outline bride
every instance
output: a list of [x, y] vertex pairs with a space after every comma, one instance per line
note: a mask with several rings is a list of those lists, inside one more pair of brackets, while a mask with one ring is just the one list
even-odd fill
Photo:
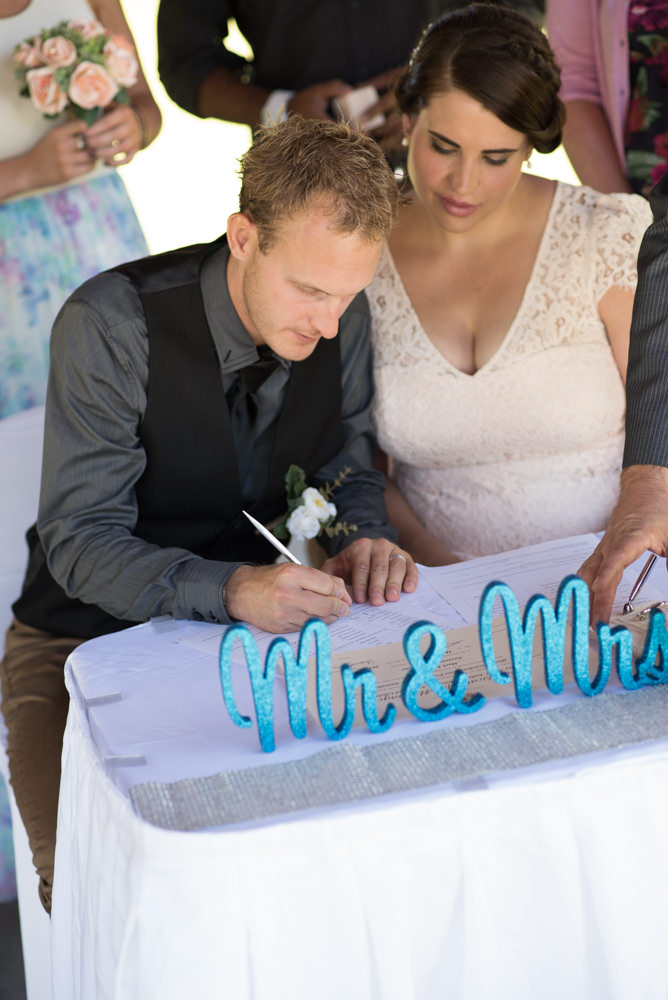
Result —
[[559, 145], [564, 114], [559, 95], [559, 72], [545, 37], [529, 19], [510, 9], [475, 3], [445, 14], [425, 30], [397, 87], [412, 187], [368, 293], [372, 312], [376, 382], [375, 419], [379, 444], [388, 457], [390, 518], [400, 531], [400, 544], [424, 564], [441, 564], [605, 527], [616, 500], [623, 445], [624, 381], [639, 242], [652, 216], [645, 200], [633, 194], [606, 195], [538, 177], [521, 170], [533, 151], [550, 152]]

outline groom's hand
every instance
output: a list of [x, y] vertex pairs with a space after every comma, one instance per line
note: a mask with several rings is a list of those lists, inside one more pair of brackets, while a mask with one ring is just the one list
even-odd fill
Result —
[[418, 581], [418, 571], [415, 563], [409, 553], [386, 539], [359, 538], [336, 555], [325, 562], [322, 567], [323, 572], [336, 575], [352, 585], [353, 597], [358, 604], [368, 600], [374, 606], [399, 600], [402, 589], [408, 593], [415, 591]]
[[277, 633], [296, 631], [310, 618], [317, 617], [330, 624], [347, 614], [352, 601], [341, 579], [319, 570], [287, 563], [262, 566], [244, 565], [235, 570], [229, 578], [225, 588], [225, 605], [229, 617], [255, 625], [267, 631]]

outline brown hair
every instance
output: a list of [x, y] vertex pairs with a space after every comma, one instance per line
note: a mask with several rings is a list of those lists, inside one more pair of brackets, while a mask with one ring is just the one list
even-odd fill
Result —
[[402, 112], [414, 116], [425, 107], [432, 97], [454, 89], [460, 90], [476, 100], [508, 126], [525, 135], [537, 152], [548, 153], [559, 147], [565, 114], [564, 106], [558, 95], [561, 79], [552, 51], [542, 31], [526, 16], [514, 10], [486, 3], [473, 3], [465, 7], [449, 11], [426, 28], [412, 53], [408, 67], [397, 83], [397, 99]]
[[258, 130], [253, 146], [241, 157], [240, 210], [258, 226], [260, 249], [266, 250], [275, 236], [277, 225], [281, 220], [293, 217], [316, 201], [324, 203], [331, 212], [334, 228], [341, 233], [359, 233], [362, 238], [371, 242], [386, 238], [395, 219], [398, 203], [398, 193], [393, 174], [376, 142], [362, 133], [354, 130], [344, 123], [307, 119], [295, 115], [280, 124]]

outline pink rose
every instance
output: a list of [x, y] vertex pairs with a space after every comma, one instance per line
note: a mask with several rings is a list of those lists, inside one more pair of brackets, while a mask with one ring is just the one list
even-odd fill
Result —
[[67, 28], [80, 32], [85, 41], [103, 34], [105, 34], [105, 30], [101, 24], [94, 20], [73, 19], [68, 22]]
[[130, 42], [121, 34], [114, 34], [105, 45], [103, 51], [107, 61], [107, 67], [114, 80], [122, 87], [131, 87], [137, 82], [139, 66], [134, 49]]
[[13, 56], [15, 62], [19, 65], [29, 68], [34, 68], [43, 65], [41, 54], [41, 41], [38, 35], [34, 37], [32, 45], [28, 42], [23, 42], [15, 48]]
[[52, 36], [44, 41], [41, 48], [42, 56], [46, 64], [55, 67], [63, 67], [72, 65], [76, 62], [77, 56], [77, 51], [75, 45], [69, 40], [62, 36]]
[[44, 114], [52, 115], [60, 113], [68, 105], [68, 98], [55, 80], [53, 67], [44, 67], [29, 70], [26, 77], [31, 98], [35, 107]]
[[84, 61], [77, 66], [72, 75], [69, 87], [69, 96], [72, 102], [85, 109], [92, 109], [109, 105], [120, 89], [105, 68], [98, 64], [87, 61]]

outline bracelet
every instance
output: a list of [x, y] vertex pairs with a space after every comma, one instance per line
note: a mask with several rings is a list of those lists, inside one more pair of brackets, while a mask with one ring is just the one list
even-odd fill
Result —
[[290, 100], [294, 95], [296, 91], [282, 90], [274, 90], [269, 96], [262, 108], [260, 117], [262, 125], [267, 126], [278, 124], [286, 120], [288, 116], [288, 112], [287, 107]]
[[130, 104], [129, 106], [134, 113], [139, 123], [141, 136], [140, 141], [140, 150], [146, 149], [147, 143], [147, 139], [145, 119], [137, 106]]

